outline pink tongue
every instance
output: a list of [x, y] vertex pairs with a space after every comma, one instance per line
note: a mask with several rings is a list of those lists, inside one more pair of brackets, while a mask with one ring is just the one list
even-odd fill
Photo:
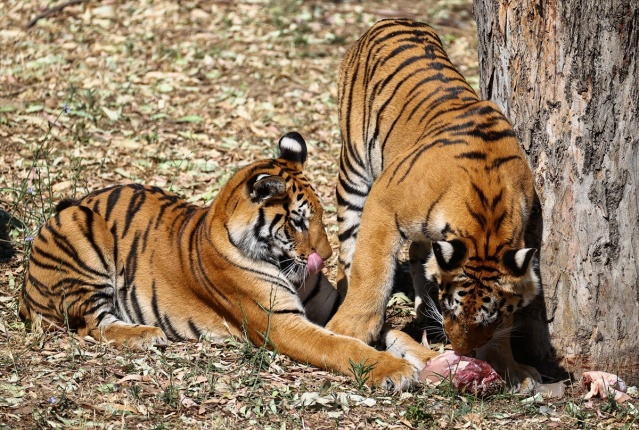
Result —
[[323, 260], [320, 256], [319, 254], [314, 252], [308, 256], [307, 263], [307, 270], [309, 274], [315, 274], [319, 272], [323, 267]]

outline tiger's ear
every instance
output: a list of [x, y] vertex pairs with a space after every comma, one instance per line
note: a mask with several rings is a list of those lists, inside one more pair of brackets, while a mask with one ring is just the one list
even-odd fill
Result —
[[307, 146], [302, 136], [297, 132], [289, 132], [279, 140], [280, 158], [297, 163], [304, 164], [307, 158]]
[[450, 241], [437, 241], [432, 243], [432, 250], [440, 269], [444, 271], [450, 271], [459, 268], [466, 254], [466, 247], [461, 240], [454, 239]]
[[251, 200], [256, 203], [274, 199], [280, 199], [286, 196], [286, 186], [285, 181], [282, 177], [263, 174], [261, 174], [254, 177], [249, 183], [249, 192]]
[[515, 277], [522, 277], [530, 270], [532, 270], [532, 266], [531, 262], [533, 257], [538, 250], [534, 248], [524, 248], [516, 250], [510, 250], [504, 253], [503, 260], [504, 267]]

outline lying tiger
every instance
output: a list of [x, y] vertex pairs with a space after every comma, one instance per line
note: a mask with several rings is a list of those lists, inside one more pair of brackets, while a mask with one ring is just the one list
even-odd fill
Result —
[[540, 377], [534, 368], [519, 364], [513, 358], [509, 339], [513, 313], [533, 300], [539, 291], [540, 281], [534, 269], [536, 264], [535, 250], [523, 243], [535, 202], [532, 174], [509, 122], [494, 104], [480, 99], [449, 60], [436, 33], [426, 24], [404, 19], [379, 21], [348, 51], [341, 65], [338, 92], [342, 146], [337, 190], [340, 249], [337, 286], [345, 300], [326, 328], [370, 343], [379, 334], [387, 301], [392, 289], [397, 254], [405, 241], [409, 240], [418, 307], [426, 297], [424, 274], [439, 285], [439, 306], [443, 314], [443, 327], [456, 352], [463, 355], [474, 351], [516, 386], [523, 382], [529, 388]]
[[390, 351], [379, 351], [358, 339], [333, 333], [322, 327], [333, 313], [338, 294], [321, 272], [322, 265], [332, 252], [322, 221], [322, 207], [302, 170], [307, 154], [306, 144], [298, 133], [288, 133], [279, 142], [281, 156], [276, 159], [255, 162], [233, 174], [209, 208], [200, 208], [158, 188], [139, 185], [122, 185], [95, 191], [77, 201], [61, 205], [57, 214], [43, 225], [33, 240], [28, 269], [20, 298], [20, 316], [46, 329], [65, 325], [82, 335], [142, 348], [150, 344], [164, 344], [169, 340], [198, 339], [202, 334], [214, 339], [242, 336], [245, 330], [253, 344], [263, 345], [267, 334], [272, 347], [296, 360], [346, 374], [350, 373], [350, 362], [373, 364], [370, 383], [403, 390], [416, 381], [418, 372], [435, 353], [423, 347], [402, 333], [389, 331], [384, 339]]

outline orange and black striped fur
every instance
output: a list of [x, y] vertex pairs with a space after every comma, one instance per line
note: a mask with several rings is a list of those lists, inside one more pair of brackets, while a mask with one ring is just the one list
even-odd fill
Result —
[[[326, 328], [370, 342], [377, 336], [382, 326], [384, 311], [392, 286], [397, 254], [405, 240], [411, 240], [412, 271], [436, 282], [439, 286], [439, 303], [444, 330], [456, 351], [463, 355], [475, 351], [515, 384], [524, 381], [528, 384], [540, 378], [536, 369], [515, 363], [510, 349], [509, 336], [513, 312], [529, 303], [539, 293], [539, 280], [534, 270], [535, 250], [525, 246], [524, 235], [535, 198], [532, 175], [511, 125], [494, 103], [481, 100], [450, 62], [437, 35], [431, 27], [411, 20], [397, 19], [379, 21], [348, 51], [341, 65], [338, 94], [342, 145], [337, 191], [340, 248], [338, 287], [345, 300]], [[418, 308], [426, 295], [423, 278], [414, 276]]]
[[[264, 333], [278, 351], [300, 361], [349, 374], [350, 360], [377, 364], [372, 374], [371, 383], [404, 388], [415, 380], [416, 373], [434, 354], [425, 348], [408, 342], [402, 350], [403, 334], [390, 332], [386, 337], [391, 352], [376, 350], [357, 339], [334, 334], [322, 327], [334, 310], [338, 294], [320, 271], [321, 263], [332, 253], [322, 221], [322, 208], [302, 169], [306, 156], [306, 144], [298, 133], [289, 133], [280, 140], [281, 156], [277, 159], [258, 161], [238, 171], [223, 187], [210, 207], [200, 208], [158, 188], [136, 185], [117, 186], [96, 191], [65, 207], [43, 226], [33, 240], [28, 270], [20, 299], [20, 315], [45, 329], [67, 326], [82, 335], [137, 347], [174, 340], [196, 339], [204, 335], [216, 340], [241, 335], [246, 331], [251, 341], [258, 345], [265, 344]], [[316, 270], [310, 270], [313, 253]], [[305, 278], [309, 271], [316, 274]]]

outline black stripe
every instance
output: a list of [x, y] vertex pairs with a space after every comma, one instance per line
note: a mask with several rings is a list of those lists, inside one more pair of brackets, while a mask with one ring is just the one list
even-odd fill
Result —
[[[505, 138], [516, 138], [516, 134], [513, 130], [509, 128], [504, 130], [492, 131], [484, 131], [478, 128], [476, 128], [468, 133], [473, 136], [481, 139], [485, 141], [490, 142], [496, 141]], [[493, 167], [498, 167], [498, 165]]]
[[361, 206], [354, 204], [350, 202], [344, 197], [343, 198], [342, 194], [338, 188], [336, 191], [336, 198], [338, 205], [342, 207], [346, 207], [348, 210], [352, 210], [358, 212], [362, 212], [363, 210], [363, 206]]
[[410, 154], [406, 156], [399, 162], [397, 164], [392, 174], [389, 178], [387, 182], [387, 189], [392, 184], [395, 177], [400, 169], [406, 162], [417, 154], [423, 151], [430, 149], [433, 145], [427, 145], [425, 146], [418, 146], [413, 149]]
[[131, 286], [129, 294], [129, 298], [127, 302], [131, 304], [133, 311], [136, 315], [128, 315], [131, 320], [145, 325], [147, 324], [144, 318], [144, 315], [138, 299], [137, 288], [137, 284], [133, 283]]
[[186, 338], [179, 333], [177, 331], [173, 325], [168, 314], [164, 313], [162, 317], [161, 327], [165, 334], [170, 338], [174, 340], [183, 340]]
[[[359, 156], [359, 154], [355, 153], [354, 149], [350, 149], [352, 140], [351, 139], [352, 129], [350, 112], [352, 112], [354, 91], [355, 86], [352, 83], [357, 82], [359, 68], [355, 68], [355, 70], [351, 79], [351, 84], [347, 99], [347, 111], [345, 129], [345, 136], [343, 136], [344, 143], [347, 151], [352, 151], [347, 158], [352, 159], [360, 166], [365, 166], [362, 160]], [[341, 158], [344, 159], [343, 155]]]
[[305, 314], [302, 310], [296, 309], [280, 309], [276, 310], [271, 310], [271, 313], [276, 314], [290, 314], [301, 315], [305, 315]]
[[495, 159], [489, 167], [490, 169], [494, 169], [498, 168], [503, 164], [510, 161], [519, 159], [521, 158], [517, 155], [513, 155], [511, 156], [503, 157]]
[[146, 226], [145, 230], [142, 236], [142, 247], [141, 251], [142, 253], [146, 252], [149, 235], [152, 228], [152, 219]]
[[402, 229], [398, 219], [398, 215], [399, 214], [395, 213], [394, 218], [396, 228], [400, 235], [403, 240], [407, 240], [408, 236], [406, 234]]
[[[86, 277], [91, 277], [91, 275], [102, 277], [107, 276], [109, 273], [104, 273], [87, 266], [84, 262], [78, 255], [74, 248], [69, 249], [62, 245], [64, 242], [69, 243], [67, 239], [54, 231], [51, 231], [52, 234], [59, 236], [59, 238], [55, 237], [54, 241], [61, 251], [63, 251], [69, 258], [64, 259], [60, 256], [56, 256], [37, 247], [37, 245], [33, 246], [32, 249], [42, 256], [61, 266], [77, 272]], [[56, 266], [53, 266], [53, 270], [58, 270]], [[71, 262], [76, 263], [72, 266]]]
[[503, 196], [503, 189], [501, 189], [497, 195], [492, 200], [491, 206], [491, 210], [494, 211], [499, 202], [502, 200]]
[[[348, 172], [349, 177], [350, 176], [354, 175], [365, 180], [369, 177], [365, 173], [370, 173], [368, 170], [368, 166], [362, 159], [357, 149], [355, 144], [352, 144], [352, 141], [343, 139], [344, 143], [343, 142], [340, 158], [340, 172]], [[361, 170], [364, 173], [360, 173]]]
[[87, 227], [87, 231], [85, 236], [90, 243], [92, 248], [95, 252], [99, 258], [106, 272], [108, 273], [109, 265], [106, 260], [104, 253], [103, 255], [104, 246], [100, 246], [96, 243], [93, 229], [94, 223], [94, 213], [88, 208], [81, 206], [78, 208], [85, 213], [86, 219], [85, 224]]
[[486, 229], [485, 232], [484, 251], [484, 256], [487, 256], [489, 252], [489, 246], [490, 242], [491, 232], [489, 229]]
[[488, 201], [484, 193], [475, 183], [471, 181], [471, 185], [473, 189], [479, 198], [482, 205], [484, 209], [488, 209]]
[[487, 156], [485, 152], [479, 151], [468, 151], [470, 152], [465, 152], [457, 155], [453, 158], [458, 159], [464, 159], [481, 160], [485, 160]]
[[484, 104], [488, 102], [480, 102], [466, 110], [459, 118], [464, 118], [478, 116], [483, 117], [492, 116], [496, 114], [501, 116], [499, 113], [493, 106]]
[[138, 245], [140, 237], [139, 232], [136, 232], [130, 246], [126, 259], [125, 268], [126, 266], [125, 279], [126, 284], [133, 284], [137, 269], [138, 263]]
[[155, 318], [155, 321], [153, 325], [157, 326], [163, 330], [162, 324], [162, 320], [159, 309], [157, 299], [157, 292], [156, 283], [153, 279], [151, 287], [152, 294], [151, 298], [151, 302], [153, 314]]
[[358, 224], [352, 226], [343, 232], [339, 233], [338, 235], [338, 239], [340, 242], [344, 242], [346, 240], [350, 238], [355, 234], [357, 233], [359, 226]]
[[193, 322], [192, 318], [188, 318], [188, 324], [189, 328], [193, 334], [195, 339], [199, 339], [203, 336], [203, 331]]
[[119, 200], [122, 191], [122, 187], [115, 187], [110, 189], [110, 193], [107, 199], [106, 212], [105, 217], [106, 221], [109, 221], [112, 212], [116, 205]]
[[467, 265], [464, 269], [469, 270], [476, 272], [489, 272], [493, 273], [495, 272], [499, 272], [499, 270], [493, 267], [488, 266], [484, 265], [470, 266]]
[[369, 193], [370, 189], [370, 187], [363, 191], [361, 191], [347, 183], [345, 177], [344, 179], [343, 175], [339, 175], [338, 179], [339, 185], [341, 185], [344, 190], [345, 191], [350, 195], [355, 195], [359, 197], [367, 197]]
[[486, 223], [486, 219], [484, 215], [480, 213], [474, 211], [467, 202], [465, 204], [468, 212], [479, 224], [481, 227], [485, 227]]
[[124, 223], [125, 223], [123, 232], [122, 233], [122, 237], [125, 237], [131, 224], [133, 219], [140, 209], [144, 203], [146, 199], [146, 195], [145, 190], [140, 190], [133, 193], [129, 201], [129, 204], [126, 213]]
[[496, 234], [498, 232], [501, 225], [506, 216], [507, 212], [503, 212], [498, 218], [494, 220], [493, 225], [493, 227]]
[[[113, 260], [116, 267], [119, 261], [118, 259], [119, 249], [119, 241], [117, 233], [117, 229], [118, 225], [117, 220], [114, 220], [112, 225], [110, 229], [110, 232], [113, 239], [113, 255], [114, 259]], [[114, 267], [114, 271], [117, 270]]]

